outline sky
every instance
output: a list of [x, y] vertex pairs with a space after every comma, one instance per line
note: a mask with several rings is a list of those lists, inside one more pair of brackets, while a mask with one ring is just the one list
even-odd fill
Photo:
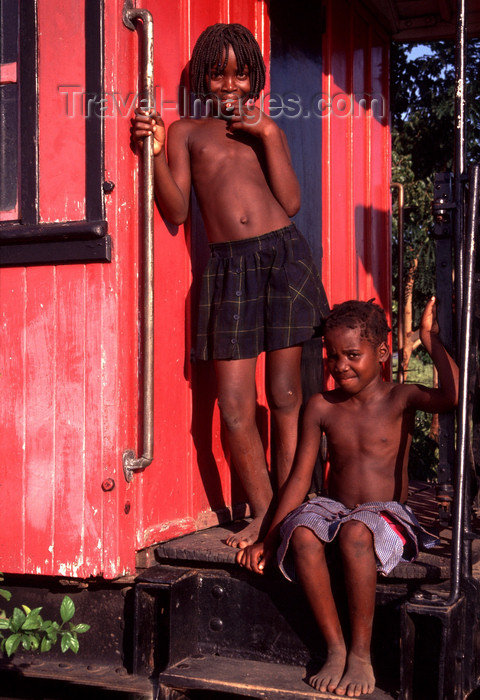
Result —
[[431, 54], [432, 52], [431, 48], [425, 44], [420, 44], [412, 47], [408, 54], [408, 59], [414, 59], [419, 56]]

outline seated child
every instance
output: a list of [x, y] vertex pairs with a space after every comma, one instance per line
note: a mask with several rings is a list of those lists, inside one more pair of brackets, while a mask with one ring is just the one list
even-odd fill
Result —
[[[371, 302], [349, 301], [335, 306], [323, 325], [328, 369], [338, 385], [335, 389], [314, 395], [307, 403], [299, 446], [292, 471], [264, 541], [250, 546], [238, 553], [237, 562], [261, 574], [279, 545], [278, 561], [284, 575], [302, 585], [327, 646], [327, 659], [322, 668], [308, 680], [316, 690], [354, 697], [373, 692], [375, 683], [370, 653], [377, 571], [388, 573], [402, 558], [413, 559], [418, 551], [418, 545], [433, 546], [435, 539], [421, 527], [406, 502], [408, 486], [408, 459], [416, 409], [432, 413], [450, 411], [458, 402], [458, 368], [441, 343], [435, 318], [435, 300], [433, 296], [425, 307], [420, 326], [420, 338], [438, 370], [440, 388], [430, 388], [416, 384], [398, 384], [382, 380], [382, 364], [389, 356], [387, 334], [389, 330], [383, 310]], [[338, 541], [347, 592], [352, 641], [347, 649], [332, 592], [324, 547], [336, 537]], [[323, 431], [327, 437], [330, 461], [327, 496], [303, 502], [310, 487], [313, 470]]]

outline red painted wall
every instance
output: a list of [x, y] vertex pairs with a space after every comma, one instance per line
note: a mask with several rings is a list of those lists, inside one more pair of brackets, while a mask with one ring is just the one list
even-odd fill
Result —
[[324, 254], [323, 279], [331, 304], [352, 298], [368, 300], [373, 297], [389, 312], [391, 304], [390, 195], [390, 140], [388, 92], [389, 40], [375, 21], [364, 9], [362, 5], [348, 0], [330, 0], [327, 4], [324, 52], [324, 69], [323, 92], [329, 104], [323, 120], [323, 236]]
[[[113, 192], [105, 196], [106, 213], [113, 244], [112, 263], [0, 269], [0, 379], [3, 399], [0, 405], [0, 533], [0, 571], [85, 577], [99, 575], [109, 578], [135, 571], [135, 550], [230, 517], [232, 505], [244, 500], [225, 458], [211, 365], [190, 363], [192, 310], [196, 292], [196, 276], [208, 251], [196, 225], [172, 231], [155, 212], [155, 439], [153, 464], [127, 484], [123, 476], [122, 455], [125, 449], [139, 450], [139, 277], [139, 162], [129, 145], [130, 113], [138, 87], [138, 38], [122, 24], [122, 0], [105, 0], [105, 179], [116, 184]], [[376, 118], [366, 115], [337, 118], [332, 114], [319, 121], [318, 139], [322, 139], [324, 157], [317, 176], [322, 178], [323, 214], [324, 279], [331, 301], [376, 296], [387, 309], [390, 304], [389, 194], [389, 117]], [[65, 221], [85, 215], [84, 121], [79, 102], [72, 115], [60, 86], [84, 86], [83, 3], [62, 0], [53, 7], [45, 0], [38, 0], [39, 42], [39, 114], [40, 208], [42, 221]], [[254, 32], [269, 63], [269, 18], [267, 5], [259, 0], [201, 0], [164, 4], [151, 0], [142, 4], [153, 13], [155, 38], [155, 84], [167, 124], [177, 117], [178, 87], [196, 38], [206, 25], [219, 21], [244, 23]], [[358, 3], [341, 0], [327, 4], [327, 31], [324, 37], [324, 92], [369, 90], [387, 95], [388, 44]], [[259, 413], [268, 434], [265, 397], [259, 381]], [[101, 489], [106, 478], [115, 481], [111, 491]]]

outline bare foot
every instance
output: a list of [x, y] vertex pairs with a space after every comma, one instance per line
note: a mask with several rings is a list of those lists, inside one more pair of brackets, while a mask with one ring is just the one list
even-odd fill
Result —
[[342, 677], [345, 667], [346, 653], [345, 648], [340, 647], [338, 650], [330, 650], [328, 654], [327, 660], [318, 672], [308, 678], [308, 682], [313, 688], [322, 692], [333, 692], [337, 687]]
[[263, 516], [259, 516], [254, 518], [245, 528], [227, 538], [226, 543], [227, 544], [232, 547], [243, 549], [252, 544], [258, 541], [259, 534], [263, 519]]
[[375, 685], [375, 679], [372, 666], [369, 658], [362, 658], [351, 652], [349, 652], [345, 674], [336, 688], [335, 693], [342, 696], [353, 697], [370, 694], [374, 691]]

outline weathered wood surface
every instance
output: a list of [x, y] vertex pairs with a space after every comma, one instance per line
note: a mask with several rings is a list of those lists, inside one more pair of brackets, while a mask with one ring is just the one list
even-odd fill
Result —
[[[159, 681], [180, 689], [194, 688], [234, 694], [251, 698], [263, 698], [267, 700], [312, 700], [312, 698], [338, 698], [338, 695], [316, 691], [305, 682], [305, 672], [297, 667], [284, 665], [234, 659], [217, 656], [189, 658], [170, 668], [164, 673], [160, 674]], [[377, 688], [369, 697], [373, 700], [392, 700], [393, 696]]]
[[[449, 578], [450, 572], [450, 559], [451, 545], [449, 529], [439, 529], [438, 518], [438, 507], [435, 496], [435, 486], [415, 481], [409, 488], [409, 503], [421, 524], [431, 532], [439, 537], [439, 545], [428, 551], [420, 552], [418, 559], [411, 563], [401, 563], [386, 577], [380, 577], [381, 582], [386, 579], [422, 579], [429, 583]], [[169, 541], [160, 545], [156, 550], [156, 558], [161, 562], [178, 562], [228, 564], [235, 564], [236, 550], [226, 545], [226, 540], [233, 532], [237, 532], [247, 523], [246, 519], [222, 526], [215, 527]], [[473, 564], [480, 558], [477, 553], [478, 545], [474, 542]]]

